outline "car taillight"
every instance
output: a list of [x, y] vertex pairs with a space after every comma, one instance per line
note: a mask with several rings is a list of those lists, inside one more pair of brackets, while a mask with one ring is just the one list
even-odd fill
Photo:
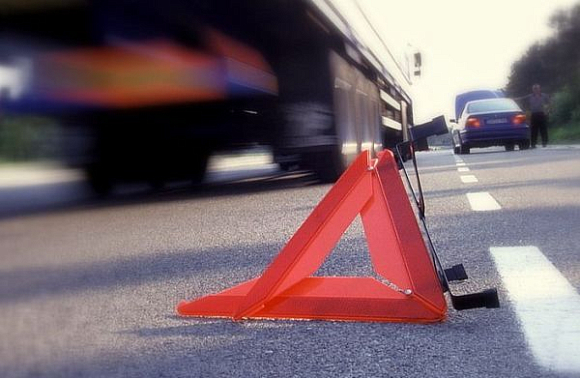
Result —
[[519, 115], [515, 115], [512, 119], [512, 123], [516, 125], [522, 124], [526, 122], [526, 116], [523, 114], [517, 114]]
[[469, 117], [467, 120], [466, 125], [470, 127], [480, 127], [481, 125], [480, 121], [478, 118], [474, 117]]

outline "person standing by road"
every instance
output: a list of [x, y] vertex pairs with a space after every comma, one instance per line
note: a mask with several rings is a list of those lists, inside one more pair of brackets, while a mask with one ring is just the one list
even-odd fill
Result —
[[541, 88], [539, 84], [534, 84], [532, 87], [532, 93], [526, 96], [519, 98], [521, 100], [525, 100], [527, 104], [526, 108], [530, 110], [531, 114], [530, 126], [531, 128], [531, 147], [535, 148], [537, 143], [538, 133], [540, 133], [543, 148], [546, 147], [548, 142], [548, 132], [547, 128], [548, 118], [548, 108], [550, 104], [550, 99], [548, 95], [541, 92]]

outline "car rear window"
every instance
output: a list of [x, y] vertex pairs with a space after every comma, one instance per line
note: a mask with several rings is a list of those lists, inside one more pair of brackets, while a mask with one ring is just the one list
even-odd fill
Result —
[[514, 101], [510, 99], [494, 99], [490, 100], [480, 101], [469, 103], [467, 107], [467, 112], [470, 113], [488, 112], [497, 111], [519, 111], [520, 109]]

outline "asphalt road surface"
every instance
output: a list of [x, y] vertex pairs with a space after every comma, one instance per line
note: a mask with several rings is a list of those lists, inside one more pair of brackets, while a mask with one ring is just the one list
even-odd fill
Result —
[[[224, 319], [187, 319], [176, 316], [175, 307], [180, 301], [214, 293], [259, 275], [331, 186], [317, 184], [312, 176], [299, 172], [284, 174], [265, 161], [251, 168], [241, 164], [233, 170], [215, 169], [205, 186], [197, 189], [176, 185], [159, 192], [126, 187], [106, 201], [92, 199], [79, 172], [32, 173], [0, 183], [0, 377], [498, 377], [580, 377], [580, 304], [580, 147], [560, 146], [534, 150], [507, 152], [497, 149], [474, 149], [471, 155], [455, 156], [448, 150], [418, 153], [430, 231], [445, 266], [463, 262], [470, 279], [451, 287], [460, 294], [497, 286], [502, 306], [498, 309], [449, 310], [445, 322], [427, 325], [388, 323], [253, 320], [236, 322]], [[357, 219], [318, 272], [325, 275], [368, 275], [371, 269], [362, 227]]]

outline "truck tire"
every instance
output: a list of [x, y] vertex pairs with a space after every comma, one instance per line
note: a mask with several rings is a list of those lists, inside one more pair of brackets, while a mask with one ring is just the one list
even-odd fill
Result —
[[207, 171], [208, 163], [211, 152], [207, 150], [203, 149], [197, 151], [192, 158], [191, 165], [191, 181], [193, 185], [198, 185], [202, 183], [205, 177]]
[[345, 160], [342, 154], [339, 150], [338, 146], [337, 146], [328, 151], [309, 154], [308, 157], [308, 165], [312, 165], [314, 171], [322, 183], [334, 183], [342, 174], [346, 168]]
[[92, 189], [94, 193], [100, 196], [106, 196], [110, 194], [112, 190], [113, 186], [113, 179], [108, 169], [104, 166], [97, 164], [91, 165], [85, 168], [89, 184]]

